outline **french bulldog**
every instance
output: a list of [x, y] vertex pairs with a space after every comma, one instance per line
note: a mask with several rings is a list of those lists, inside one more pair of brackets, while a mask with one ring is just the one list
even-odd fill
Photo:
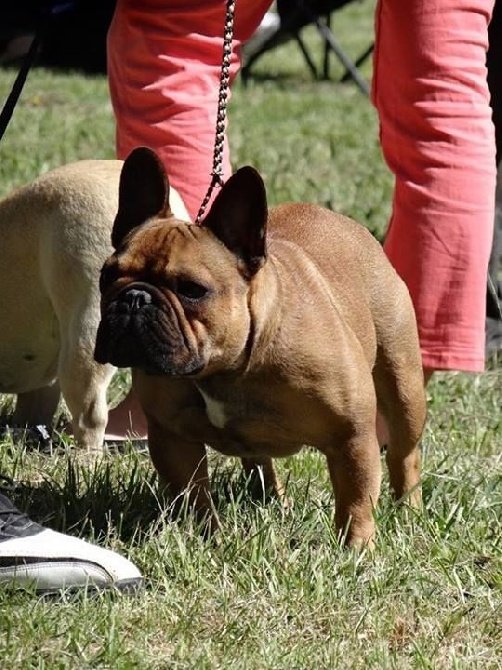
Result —
[[251, 167], [240, 168], [223, 186], [200, 226], [178, 218], [172, 211], [168, 178], [155, 152], [139, 147], [128, 156], [121, 172], [118, 210], [112, 230], [113, 254], [106, 260], [101, 273], [102, 310], [95, 351], [98, 363], [133, 368], [133, 384], [147, 417], [149, 452], [164, 489], [173, 497], [186, 493], [198, 516], [217, 526], [210, 493], [206, 444], [224, 454], [241, 458], [246, 473], [259, 475], [269, 490], [282, 494], [271, 459], [293, 455], [308, 444], [324, 453], [335, 495], [335, 524], [346, 544], [357, 546], [372, 545], [375, 533], [373, 512], [381, 488], [381, 461], [375, 426], [377, 409], [388, 424], [387, 462], [393, 494], [417, 507], [420, 503], [420, 441], [426, 414], [424, 383], [415, 315], [407, 288], [388, 262], [380, 245], [362, 225], [314, 204], [283, 204], [268, 210], [263, 178]]
[[[13, 419], [16, 425], [50, 425], [60, 397], [60, 388], [70, 413], [73, 433], [80, 446], [93, 449], [101, 448], [107, 419], [106, 391], [114, 370], [111, 364], [101, 365], [94, 360], [93, 352], [100, 315], [99, 273], [105, 259], [112, 252], [111, 231], [118, 204], [118, 191], [122, 160], [85, 160], [63, 166], [46, 173], [31, 183], [15, 190], [0, 201], [0, 284], [2, 291], [0, 302], [0, 394], [19, 394]], [[184, 219], [188, 216], [179, 196], [175, 193], [173, 206]]]

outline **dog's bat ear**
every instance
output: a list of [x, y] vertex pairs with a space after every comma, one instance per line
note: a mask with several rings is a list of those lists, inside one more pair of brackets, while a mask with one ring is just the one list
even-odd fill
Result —
[[266, 232], [268, 211], [265, 187], [262, 178], [256, 170], [249, 166], [242, 167], [223, 185], [202, 225], [212, 231], [225, 245], [229, 249], [242, 260], [248, 273], [252, 276], [261, 268], [265, 261], [266, 255]]
[[137, 147], [129, 155], [124, 162], [120, 177], [118, 211], [112, 228], [112, 245], [116, 250], [128, 232], [154, 216], [168, 217], [172, 214], [169, 205], [169, 181], [163, 165], [157, 154], [152, 150], [146, 147]]

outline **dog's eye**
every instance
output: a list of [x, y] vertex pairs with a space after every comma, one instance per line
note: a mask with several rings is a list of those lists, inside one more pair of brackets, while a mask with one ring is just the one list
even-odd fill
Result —
[[189, 280], [178, 279], [176, 283], [176, 293], [180, 296], [187, 299], [192, 300], [199, 300], [205, 297], [209, 293], [208, 289], [204, 286], [196, 282]]

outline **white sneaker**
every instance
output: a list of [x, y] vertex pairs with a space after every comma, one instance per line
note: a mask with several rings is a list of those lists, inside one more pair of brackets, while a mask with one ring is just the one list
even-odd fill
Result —
[[267, 12], [263, 17], [262, 21], [252, 36], [242, 47], [243, 56], [244, 62], [248, 59], [263, 46], [263, 45], [273, 34], [277, 32], [280, 26], [280, 18], [278, 14], [273, 12]]
[[89, 543], [79, 538], [63, 534], [43, 527], [18, 510], [5, 495], [0, 494], [0, 587], [32, 590], [41, 594], [84, 588], [97, 589], [117, 589], [121, 591], [136, 591], [142, 584], [142, 576], [134, 564], [124, 557], [112, 551]]

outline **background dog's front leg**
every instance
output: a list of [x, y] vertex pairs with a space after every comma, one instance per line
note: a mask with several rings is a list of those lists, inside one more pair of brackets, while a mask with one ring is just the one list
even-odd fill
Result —
[[203, 443], [186, 441], [171, 432], [152, 418], [148, 417], [148, 445], [153, 464], [158, 473], [163, 493], [174, 503], [176, 509], [181, 508], [186, 501], [193, 510], [198, 520], [206, 526], [209, 532], [217, 530], [219, 524], [212, 503], [206, 450]]
[[103, 448], [105, 429], [108, 415], [107, 394], [107, 389], [114, 371], [111, 365], [100, 365], [91, 360], [84, 351], [80, 351], [76, 348], [68, 349], [63, 346], [60, 359], [59, 376], [60, 387], [71, 416], [71, 425], [75, 440], [78, 446], [90, 451], [99, 451]]
[[39, 425], [50, 426], [52, 422], [59, 403], [60, 395], [59, 383], [55, 382], [51, 385], [27, 392], [18, 394], [12, 419], [14, 426], [35, 426]]
[[373, 511], [377, 504], [380, 492], [381, 478], [381, 467], [379, 446], [375, 433], [356, 434], [344, 444], [333, 448], [327, 455], [329, 471], [335, 495], [335, 519], [337, 530], [346, 533], [345, 540], [347, 545], [360, 547], [373, 545], [375, 530]]

